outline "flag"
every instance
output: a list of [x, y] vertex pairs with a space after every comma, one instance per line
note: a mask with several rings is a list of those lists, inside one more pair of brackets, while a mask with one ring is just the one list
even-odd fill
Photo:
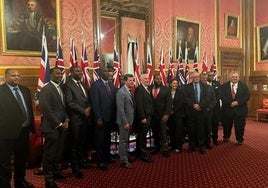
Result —
[[70, 38], [70, 67], [74, 66], [78, 66], [78, 62], [77, 58], [76, 49], [75, 47], [73, 38]]
[[135, 74], [134, 69], [135, 65], [134, 62], [135, 64], [134, 59], [134, 53], [136, 40], [132, 39], [129, 35], [128, 37], [128, 47], [127, 62], [127, 70], [126, 70], [128, 74], [132, 74], [133, 75]]
[[57, 47], [56, 60], [55, 67], [59, 67], [61, 70], [62, 75], [63, 75], [61, 83], [64, 84], [66, 82], [66, 78], [65, 67], [64, 62], [62, 49], [60, 37], [58, 35], [57, 38]]
[[167, 84], [167, 80], [165, 72], [164, 56], [163, 48], [161, 46], [160, 51], [160, 58], [159, 69], [160, 75], [162, 79], [162, 84], [165, 86]]
[[180, 87], [181, 86], [185, 85], [186, 81], [185, 80], [184, 73], [184, 69], [182, 61], [183, 57], [182, 56], [182, 51], [181, 46], [179, 46], [178, 55], [178, 60], [177, 75], [177, 79], [179, 83]]
[[206, 53], [205, 51], [203, 54], [202, 68], [202, 72], [206, 72], [204, 73], [208, 72], [207, 58]]
[[198, 46], [196, 46], [194, 54], [194, 62], [193, 67], [194, 71], [198, 72]]
[[135, 65], [134, 69], [135, 67], [134, 71], [135, 83], [136, 88], [140, 83], [140, 70], [139, 59], [139, 55], [138, 42], [135, 42], [134, 45], [134, 53]]
[[85, 84], [87, 89], [91, 88], [90, 87], [90, 81], [91, 81], [89, 73], [88, 60], [87, 56], [86, 47], [85, 41], [83, 41], [82, 44], [82, 49], [81, 64], [81, 68], [83, 75], [82, 80]]
[[100, 61], [99, 57], [98, 50], [99, 49], [95, 48], [94, 56], [93, 71], [93, 80], [94, 82], [100, 78], [99, 76], [100, 66]]
[[185, 65], [186, 63], [185, 68], [185, 80], [186, 82], [184, 83], [189, 84], [190, 82], [190, 72], [188, 71], [190, 71], [189, 67], [188, 56], [188, 50], [186, 45], [185, 52]]
[[116, 45], [114, 45], [114, 56], [113, 67], [115, 71], [114, 72], [113, 76], [113, 80], [115, 88], [120, 88], [120, 79], [121, 71], [119, 57], [116, 47]]
[[48, 55], [48, 51], [47, 46], [46, 37], [43, 30], [42, 40], [41, 55], [41, 59], [39, 71], [39, 76], [37, 88], [37, 91], [35, 99], [35, 104], [37, 111], [41, 112], [40, 111], [39, 102], [39, 94], [42, 89], [45, 85], [47, 83], [50, 81], [50, 67]]
[[169, 61], [170, 59], [169, 66], [168, 75], [167, 79], [167, 83], [170, 83], [175, 77], [174, 68], [174, 64], [172, 50], [170, 46], [169, 49]]
[[153, 68], [152, 61], [151, 52], [149, 44], [147, 44], [147, 72], [149, 80], [149, 84], [151, 85], [153, 81]]
[[214, 76], [213, 80], [216, 80], [217, 82], [217, 73], [216, 66], [215, 57], [213, 54], [212, 64], [211, 65], [210, 72], [213, 72]]

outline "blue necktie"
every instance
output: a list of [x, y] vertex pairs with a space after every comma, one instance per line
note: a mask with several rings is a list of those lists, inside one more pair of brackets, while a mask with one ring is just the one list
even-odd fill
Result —
[[194, 89], [195, 95], [196, 103], [199, 103], [198, 96], [198, 90], [196, 82], [194, 85]]

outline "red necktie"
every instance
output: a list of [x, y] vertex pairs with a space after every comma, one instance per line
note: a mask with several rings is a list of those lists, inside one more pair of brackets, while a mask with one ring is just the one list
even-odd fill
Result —
[[156, 99], [158, 95], [158, 92], [159, 88], [158, 87], [154, 87], [154, 91], [153, 95], [154, 99]]
[[107, 91], [111, 96], [111, 91], [109, 86], [107, 81], [106, 83], [105, 81], [105, 86]]
[[235, 99], [235, 87], [234, 89], [235, 85], [236, 84], [232, 84], [231, 90], [232, 98]]

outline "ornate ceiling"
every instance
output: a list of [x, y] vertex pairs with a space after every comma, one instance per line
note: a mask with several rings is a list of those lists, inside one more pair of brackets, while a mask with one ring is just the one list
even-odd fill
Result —
[[108, 14], [116, 14], [120, 16], [130, 17], [135, 18], [144, 19], [148, 19], [149, 15], [149, 11], [150, 1], [152, 0], [100, 0], [100, 3], [101, 11]]

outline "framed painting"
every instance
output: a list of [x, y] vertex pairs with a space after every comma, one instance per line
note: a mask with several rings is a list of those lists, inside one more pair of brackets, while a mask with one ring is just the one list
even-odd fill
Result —
[[60, 36], [60, 0], [0, 0], [1, 16], [2, 42], [3, 55], [39, 56], [41, 54], [42, 36], [44, 30], [47, 41], [49, 55], [56, 55], [56, 47], [57, 35]]
[[239, 36], [238, 37], [239, 31], [239, 17], [237, 15], [225, 14], [225, 36], [227, 37], [234, 38], [238, 38]]
[[259, 62], [266, 61], [267, 63], [268, 59], [268, 24], [263, 25], [259, 26], [257, 28], [257, 39], [258, 59]]
[[196, 21], [186, 19], [178, 17], [176, 17], [175, 20], [175, 46], [175, 56], [177, 60], [178, 58], [178, 50], [181, 46], [183, 59], [185, 59], [185, 51], [187, 48], [188, 54], [188, 59], [193, 61], [194, 57], [195, 50], [197, 47], [198, 51], [198, 56], [199, 58], [200, 50], [200, 38], [201, 30], [200, 32], [201, 27], [201, 23]]

